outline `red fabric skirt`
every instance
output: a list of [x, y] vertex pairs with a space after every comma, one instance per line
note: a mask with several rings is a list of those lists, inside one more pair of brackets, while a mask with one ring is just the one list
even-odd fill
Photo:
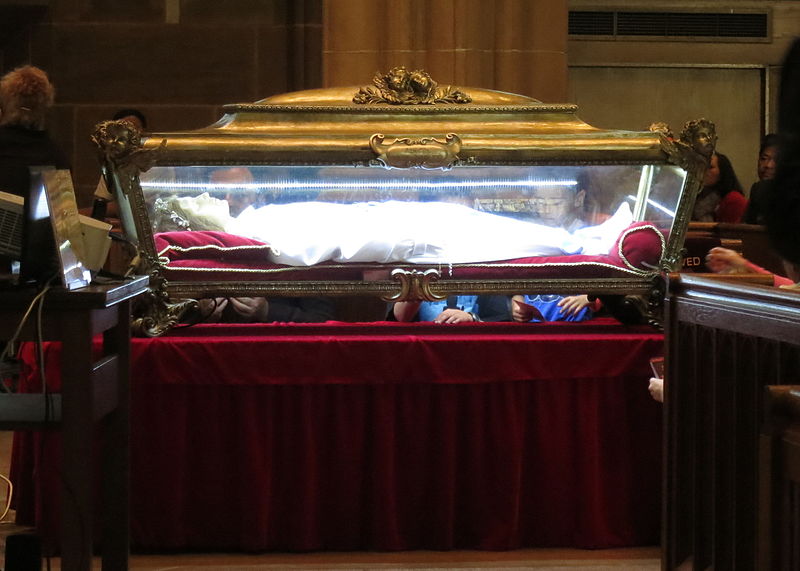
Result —
[[[660, 523], [661, 408], [648, 394], [649, 358], [663, 353], [663, 334], [648, 328], [623, 326], [611, 319], [582, 323], [437, 325], [432, 323], [211, 325], [179, 330], [157, 339], [132, 340], [132, 543], [137, 550], [307, 551], [314, 550], [505, 549], [552, 546], [594, 548], [658, 544]], [[57, 433], [17, 433], [12, 467], [18, 523], [36, 524], [53, 545], [58, 536], [59, 442]], [[45, 350], [50, 385], [56, 388], [60, 346], [50, 343]], [[35, 362], [29, 349], [25, 356], [34, 377]]]

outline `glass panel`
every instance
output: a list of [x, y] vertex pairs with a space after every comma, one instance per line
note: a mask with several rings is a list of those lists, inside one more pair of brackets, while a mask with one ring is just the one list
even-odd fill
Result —
[[523, 166], [466, 166], [445, 170], [357, 168], [349, 166], [167, 166], [155, 167], [141, 175], [141, 184], [154, 232], [181, 230], [218, 230], [267, 242], [276, 248], [272, 261], [292, 265], [311, 265], [328, 260], [351, 262], [467, 263], [503, 260], [540, 255], [606, 254], [622, 231], [637, 219], [651, 221], [666, 235], [670, 231], [687, 174], [681, 168], [661, 165]]

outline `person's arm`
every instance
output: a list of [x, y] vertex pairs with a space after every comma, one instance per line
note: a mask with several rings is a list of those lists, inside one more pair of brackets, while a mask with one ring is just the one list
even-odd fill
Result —
[[392, 309], [392, 314], [397, 321], [402, 322], [409, 322], [414, 320], [420, 307], [421, 302], [415, 301], [394, 302]]
[[760, 268], [751, 263], [737, 252], [727, 248], [719, 247], [715, 247], [710, 250], [706, 257], [706, 264], [711, 271], [717, 273], [744, 273], [751, 271], [758, 273], [770, 273]]
[[707, 267], [716, 273], [748, 273], [769, 274], [773, 274], [773, 285], [777, 287], [786, 285], [790, 285], [794, 283], [791, 279], [778, 275], [755, 264], [734, 251], [726, 248], [716, 247], [710, 250], [706, 258]]

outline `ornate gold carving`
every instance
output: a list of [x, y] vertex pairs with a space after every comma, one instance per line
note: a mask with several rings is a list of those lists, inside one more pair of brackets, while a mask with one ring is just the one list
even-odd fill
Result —
[[700, 119], [688, 121], [685, 125], [680, 135], [680, 142], [691, 147], [698, 153], [708, 160], [714, 152], [717, 140], [715, 124], [711, 121], [701, 117]]
[[408, 70], [402, 66], [392, 68], [387, 74], [376, 73], [373, 79], [374, 86], [365, 86], [360, 89], [353, 98], [353, 102], [359, 104], [373, 104], [384, 103], [394, 105], [425, 105], [446, 103], [463, 104], [471, 102], [472, 98], [462, 91], [452, 86], [439, 87], [426, 71], [420, 70]]
[[167, 143], [164, 139], [157, 148], [148, 150], [142, 149], [141, 132], [128, 122], [123, 120], [102, 121], [96, 127], [91, 137], [92, 142], [97, 146], [102, 167], [102, 171], [107, 187], [111, 192], [115, 178], [119, 185], [120, 190], [127, 196], [141, 172], [145, 172], [153, 166], [163, 153]]
[[382, 298], [387, 301], [415, 301], [419, 300], [428, 301], [432, 301], [444, 299], [447, 295], [440, 295], [434, 294], [431, 290], [431, 284], [439, 279], [440, 275], [439, 271], [435, 269], [429, 269], [424, 271], [412, 270], [406, 270], [398, 268], [392, 271], [391, 275], [395, 281], [399, 281], [401, 287], [400, 292], [392, 296]]
[[423, 168], [427, 169], [444, 168], [450, 168], [460, 160], [458, 156], [462, 145], [461, 139], [455, 133], [448, 133], [443, 141], [431, 137], [415, 138], [399, 138], [388, 144], [383, 143], [385, 136], [381, 134], [373, 134], [369, 140], [370, 147], [377, 156], [377, 160], [385, 166], [399, 168]]
[[663, 329], [663, 306], [666, 288], [666, 279], [662, 274], [654, 277], [650, 284], [650, 290], [645, 294], [638, 294], [600, 296], [604, 306], [613, 316], [623, 323], [628, 324], [647, 324], [657, 329]]
[[692, 212], [695, 197], [702, 187], [702, 182], [717, 140], [714, 123], [703, 118], [686, 122], [677, 141], [667, 123], [653, 123], [649, 129], [660, 134], [662, 150], [666, 153], [671, 163], [679, 166], [688, 172], [683, 195], [691, 197], [687, 200], [682, 200], [673, 222], [673, 234], [670, 238], [668, 247], [661, 261], [660, 271], [667, 273], [680, 269], [684, 255], [682, 248], [683, 240]]
[[167, 281], [162, 275], [157, 265], [152, 260], [145, 264], [149, 267], [150, 283], [150, 288], [148, 292], [137, 299], [137, 305], [132, 313], [137, 316], [132, 322], [132, 334], [137, 336], [156, 337], [163, 334], [178, 324], [189, 311], [195, 311], [198, 305], [196, 300], [190, 299], [185, 299], [175, 302], [171, 302], [167, 287]]
[[649, 131], [653, 132], [660, 133], [668, 139], [670, 140], [674, 140], [674, 134], [671, 129], [669, 125], [665, 122], [654, 122], [649, 127]]
[[[706, 165], [715, 149], [717, 139], [715, 124], [707, 119], [702, 118], [691, 120], [686, 123], [677, 140], [669, 125], [663, 122], [652, 123], [648, 130], [661, 134], [663, 141], [663, 146], [672, 159], [682, 155], [686, 155], [687, 151], [692, 151], [705, 159]], [[692, 157], [687, 165], [684, 159], [679, 165], [688, 169], [696, 165], [696, 158]]]

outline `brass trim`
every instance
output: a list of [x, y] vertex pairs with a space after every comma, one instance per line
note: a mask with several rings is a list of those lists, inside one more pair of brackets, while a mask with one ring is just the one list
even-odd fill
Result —
[[[455, 109], [446, 107], [421, 106], [417, 107], [404, 107], [400, 109], [394, 106], [378, 107], [359, 107], [343, 105], [284, 105], [249, 103], [237, 103], [222, 105], [223, 111], [227, 113], [281, 113], [292, 112], [315, 113], [360, 114], [395, 114], [399, 113], [426, 114], [439, 114], [454, 113]], [[579, 107], [575, 104], [549, 104], [544, 103], [532, 105], [479, 105], [461, 106], [456, 110], [460, 114], [464, 113], [473, 114], [477, 113], [486, 114], [502, 114], [523, 112], [528, 113], [575, 113]]]
[[[361, 105], [344, 102], [345, 90], [312, 90], [314, 96], [304, 101], [302, 92], [271, 98], [255, 104], [225, 105], [226, 116], [210, 127], [193, 131], [142, 136], [120, 122], [101, 122], [93, 136], [107, 181], [120, 202], [125, 232], [139, 251], [139, 273], [151, 276], [151, 295], [141, 304], [148, 306], [136, 323], [140, 334], [159, 335], [174, 325], [198, 298], [243, 295], [320, 296], [373, 295], [388, 300], [435, 300], [454, 294], [514, 294], [520, 292], [635, 296], [649, 322], [658, 322], [663, 294], [663, 275], [681, 268], [683, 240], [697, 193], [701, 187], [706, 161], [682, 134], [677, 140], [666, 127], [652, 132], [603, 131], [590, 126], [575, 116], [575, 104], [543, 105], [525, 97], [477, 89], [470, 92], [474, 103], [447, 104]], [[674, 164], [686, 170], [687, 179], [660, 266], [652, 272], [631, 272], [630, 278], [582, 279], [444, 279], [437, 269], [395, 268], [390, 279], [370, 281], [168, 281], [155, 248], [152, 227], [139, 176], [151, 166], [204, 165], [353, 165], [365, 168], [447, 168], [461, 164], [488, 165], [621, 165]], [[389, 131], [394, 140], [385, 142]]]
[[447, 296], [434, 293], [431, 289], [431, 284], [439, 280], [440, 276], [440, 272], [435, 269], [428, 269], [423, 271], [415, 270], [404, 270], [399, 268], [392, 271], [391, 274], [395, 281], [399, 281], [401, 286], [400, 292], [394, 295], [386, 297], [381, 297], [386, 301], [404, 301], [413, 300], [434, 301], [446, 298]]
[[380, 104], [401, 105], [467, 104], [473, 101], [471, 97], [456, 87], [448, 86], [439, 87], [437, 82], [433, 80], [429, 74], [423, 70], [407, 70], [403, 65], [391, 69], [385, 74], [377, 72], [373, 78], [373, 85], [361, 87], [352, 99], [354, 103], [366, 105]]
[[461, 150], [462, 142], [458, 135], [451, 133], [445, 135], [444, 142], [433, 137], [407, 138], [396, 138], [390, 144], [384, 144], [385, 135], [378, 133], [372, 135], [369, 140], [370, 147], [377, 156], [376, 160], [384, 166], [398, 168], [424, 168], [428, 169], [443, 168], [450, 168], [459, 161], [458, 154]]

